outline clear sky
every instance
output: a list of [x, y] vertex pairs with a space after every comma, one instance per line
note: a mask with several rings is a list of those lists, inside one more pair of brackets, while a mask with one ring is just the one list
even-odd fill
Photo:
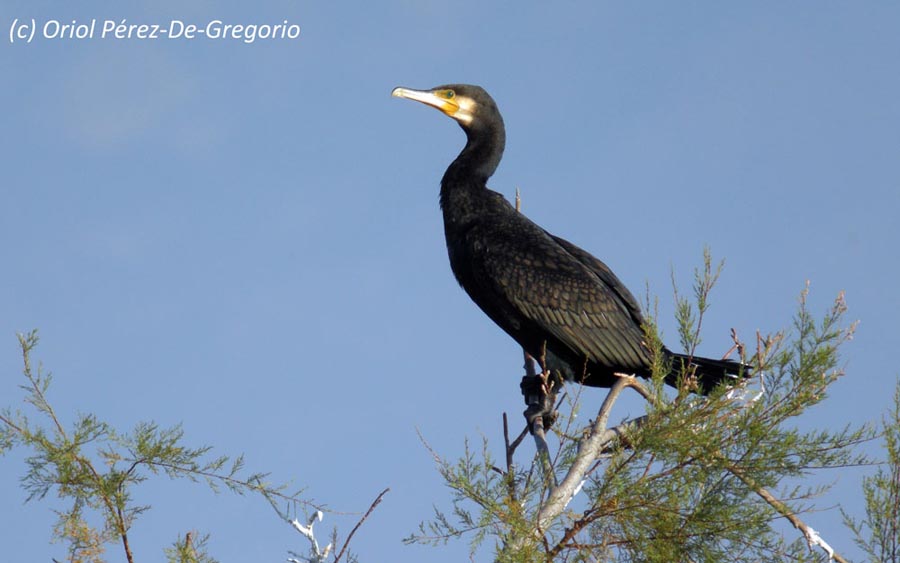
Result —
[[[341, 511], [363, 510], [385, 486], [392, 489], [355, 541], [363, 561], [465, 561], [467, 546], [405, 547], [399, 541], [449, 498], [416, 431], [446, 457], [461, 454], [464, 438], [500, 440], [502, 411], [519, 421], [521, 353], [461, 292], [448, 269], [437, 197], [439, 177], [465, 141], [457, 125], [434, 110], [389, 96], [395, 85], [423, 88], [449, 82], [478, 83], [494, 95], [505, 118], [508, 136], [505, 158], [490, 185], [510, 198], [519, 186], [530, 218], [604, 259], [639, 296], [647, 283], [660, 298], [661, 324], [670, 346], [677, 346], [671, 303], [670, 270], [686, 289], [706, 244], [727, 263], [705, 325], [704, 355], [723, 354], [731, 326], [746, 338], [787, 327], [806, 279], [817, 314], [843, 289], [860, 330], [845, 351], [847, 375], [802, 423], [832, 427], [875, 419], [890, 403], [896, 368], [900, 226], [900, 4], [888, 2], [499, 2], [410, 0], [361, 3], [287, 1], [250, 4], [164, 1], [123, 3], [4, 0], [0, 9], [0, 268], [0, 405], [19, 404], [20, 361], [14, 332], [39, 328], [43, 340], [36, 354], [55, 375], [51, 398], [62, 413], [93, 412], [122, 430], [148, 419], [165, 426], [182, 422], [190, 443], [246, 456], [250, 468], [308, 487], [308, 496]], [[160, 560], [162, 547], [188, 529], [211, 532], [211, 553], [224, 561], [284, 561], [287, 549], [305, 550], [307, 545], [262, 502], [159, 479], [139, 488], [137, 500], [154, 505], [133, 530], [134, 549], [141, 560]], [[54, 500], [23, 505], [21, 454], [0, 457], [0, 540], [7, 561], [44, 561], [65, 556], [63, 545], [48, 545]], [[300, 24], [297, 40], [101, 39], [99, 21], [137, 23]], [[856, 557], [835, 506], [859, 513], [860, 470], [823, 475], [837, 486], [807, 522], [842, 552]], [[16, 20], [98, 22], [94, 39], [43, 39], [9, 44], [10, 25]], [[326, 516], [346, 534], [356, 517]], [[588, 412], [600, 405], [602, 392], [587, 397]]]

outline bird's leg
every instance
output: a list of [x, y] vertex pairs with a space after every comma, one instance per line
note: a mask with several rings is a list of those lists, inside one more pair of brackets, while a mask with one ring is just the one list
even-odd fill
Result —
[[561, 383], [560, 378], [548, 370], [544, 370], [539, 374], [528, 374], [523, 376], [520, 386], [527, 408], [523, 413], [528, 423], [529, 431], [533, 434], [535, 430], [535, 424], [539, 418], [543, 429], [549, 429], [558, 417], [555, 407], [557, 393]]
[[525, 352], [526, 366], [526, 373], [520, 385], [527, 407], [523, 414], [527, 421], [529, 431], [533, 436], [547, 483], [551, 487], [557, 486], [545, 433], [555, 421], [557, 417], [555, 406], [557, 391], [561, 385], [561, 381], [558, 376], [554, 377], [550, 370], [544, 369], [539, 375], [535, 373], [534, 362], [533, 358]]

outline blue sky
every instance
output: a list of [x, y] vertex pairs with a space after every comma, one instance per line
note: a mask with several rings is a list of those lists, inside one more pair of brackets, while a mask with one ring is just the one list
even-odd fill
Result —
[[[637, 295], [648, 285], [660, 298], [661, 326], [671, 347], [678, 345], [671, 305], [670, 270], [686, 289], [705, 245], [727, 262], [708, 317], [702, 352], [713, 357], [727, 350], [731, 326], [746, 338], [787, 327], [806, 279], [818, 313], [843, 289], [860, 330], [845, 351], [847, 375], [803, 423], [833, 427], [875, 419], [888, 405], [898, 371], [895, 364], [900, 194], [900, 6], [887, 2], [745, 3], [688, 2], [444, 3], [406, 0], [359, 5], [292, 1], [254, 5], [203, 2], [69, 3], [6, 1], [2, 4], [0, 180], [0, 364], [2, 405], [17, 404], [20, 363], [14, 332], [39, 328], [43, 339], [36, 355], [56, 374], [51, 398], [61, 413], [93, 412], [123, 430], [143, 420], [184, 425], [189, 441], [246, 456], [250, 467], [308, 488], [308, 496], [341, 511], [363, 510], [385, 486], [393, 489], [355, 540], [363, 561], [458, 561], [467, 555], [463, 543], [440, 549], [401, 546], [400, 540], [449, 499], [416, 430], [439, 452], [452, 458], [462, 451], [464, 437], [501, 439], [501, 412], [520, 413], [520, 349], [470, 303], [449, 274], [437, 201], [438, 180], [465, 140], [457, 125], [437, 112], [389, 95], [395, 85], [423, 88], [449, 82], [480, 83], [494, 95], [507, 123], [506, 156], [490, 185], [509, 197], [520, 187], [528, 216], [605, 260]], [[139, 490], [138, 499], [155, 507], [136, 524], [132, 539], [139, 559], [159, 559], [161, 548], [187, 529], [211, 532], [211, 553], [224, 561], [278, 561], [306, 544], [259, 499], [212, 494], [198, 487], [158, 479]], [[9, 44], [13, 19], [166, 22], [297, 23], [303, 28], [297, 41], [49, 40]], [[7, 560], [30, 561], [64, 557], [64, 546], [49, 544], [53, 501], [23, 505], [21, 452], [0, 459], [0, 518]], [[859, 511], [860, 470], [822, 476], [837, 487], [808, 522], [841, 552], [858, 557], [833, 506]], [[354, 517], [328, 516], [325, 523], [349, 531]], [[585, 408], [598, 407], [603, 394], [592, 395]], [[629, 416], [626, 402], [614, 416]]]

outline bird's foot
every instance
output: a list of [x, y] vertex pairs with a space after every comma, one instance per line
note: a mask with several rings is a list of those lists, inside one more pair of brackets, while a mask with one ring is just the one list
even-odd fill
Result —
[[555, 404], [558, 390], [561, 385], [561, 381], [549, 372], [545, 371], [540, 374], [532, 376], [527, 375], [523, 377], [520, 386], [527, 407], [524, 413], [530, 433], [534, 433], [535, 423], [540, 417], [543, 429], [549, 429], [558, 418], [558, 414], [555, 409]]

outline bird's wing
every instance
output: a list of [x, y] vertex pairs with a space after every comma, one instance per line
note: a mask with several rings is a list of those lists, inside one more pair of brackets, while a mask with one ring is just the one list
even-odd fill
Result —
[[596, 275], [610, 289], [615, 293], [634, 320], [639, 326], [644, 320], [638, 302], [633, 295], [604, 262], [565, 239], [546, 233], [559, 245]]
[[520, 215], [521, 221], [512, 218], [516, 225], [494, 225], [497, 229], [476, 238], [492, 243], [481, 250], [478, 269], [483, 270], [483, 281], [488, 284], [521, 315], [577, 353], [596, 363], [619, 369], [646, 367], [646, 351], [642, 348], [643, 333], [638, 320], [640, 315], [635, 300], [602, 262], [569, 243], [553, 237]]

